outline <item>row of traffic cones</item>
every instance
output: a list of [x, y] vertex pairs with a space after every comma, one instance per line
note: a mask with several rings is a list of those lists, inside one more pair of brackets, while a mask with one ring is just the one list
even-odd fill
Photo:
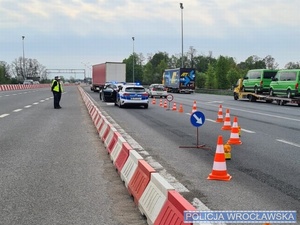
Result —
[[[160, 101], [159, 106], [164, 108], [168, 108], [167, 104], [167, 100], [166, 99], [163, 104], [163, 100], [161, 98]], [[192, 108], [191, 114], [195, 112], [196, 111], [197, 111], [196, 101], [194, 101]], [[178, 111], [179, 113], [183, 113], [184, 112], [182, 104], [180, 104], [179, 107]], [[172, 111], [177, 111], [177, 106], [175, 101], [173, 104]], [[153, 97], [152, 102], [153, 105], [156, 104], [156, 99], [154, 98]]]
[[222, 105], [219, 106], [218, 115], [216, 121], [217, 122], [224, 122], [223, 127], [222, 125], [221, 130], [230, 130], [231, 132], [230, 138], [227, 143], [228, 144], [242, 144], [241, 140], [240, 139], [240, 126], [238, 126], [238, 121], [237, 117], [234, 117], [233, 125], [231, 127], [230, 110], [228, 109], [226, 110], [225, 119], [223, 119], [222, 106]]

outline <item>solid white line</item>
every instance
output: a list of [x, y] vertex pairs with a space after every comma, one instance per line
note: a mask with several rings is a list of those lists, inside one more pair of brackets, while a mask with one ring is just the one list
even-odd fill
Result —
[[0, 118], [3, 118], [9, 115], [10, 114], [2, 114], [1, 116], [0, 114]]
[[299, 147], [300, 149], [300, 145], [295, 143], [280, 139], [276, 139], [277, 141], [287, 144], [297, 147]]
[[26, 105], [28, 106], [24, 106], [24, 108], [29, 108], [33, 106], [31, 105]]
[[13, 112], [18, 112], [22, 110], [23, 109], [15, 109], [17, 110], [13, 110]]

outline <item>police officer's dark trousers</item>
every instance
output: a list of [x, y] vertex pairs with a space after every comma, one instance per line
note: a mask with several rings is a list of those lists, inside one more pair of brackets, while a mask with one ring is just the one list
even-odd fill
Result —
[[61, 97], [61, 93], [59, 92], [53, 91], [54, 103], [54, 108], [60, 108], [59, 102], [60, 102]]

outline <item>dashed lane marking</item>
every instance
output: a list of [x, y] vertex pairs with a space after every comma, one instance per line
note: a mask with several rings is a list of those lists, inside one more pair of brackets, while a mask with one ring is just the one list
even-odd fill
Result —
[[33, 106], [31, 105], [26, 105], [28, 106], [24, 106], [24, 108], [29, 108]]
[[2, 114], [1, 116], [0, 114], [0, 118], [3, 118], [9, 115], [10, 114]]
[[17, 109], [13, 110], [13, 112], [18, 112], [22, 110], [23, 109]]
[[287, 144], [300, 148], [300, 144], [298, 144], [284, 140], [280, 139], [276, 139], [277, 141]]

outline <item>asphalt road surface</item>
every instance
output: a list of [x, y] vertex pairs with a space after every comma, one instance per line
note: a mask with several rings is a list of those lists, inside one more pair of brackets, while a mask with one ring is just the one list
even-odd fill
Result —
[[85, 224], [90, 225], [95, 224], [120, 225], [134, 224], [138, 225], [147, 224], [145, 219], [141, 215], [132, 200], [109, 158], [76, 87], [66, 87], [61, 102], [62, 109], [53, 109], [53, 101], [52, 94], [48, 88], [32, 90], [8, 91], [0, 92], [0, 224], [7, 225], [33, 225], [76, 224], [80, 225]]
[[[182, 195], [200, 209], [208, 208], [214, 210], [297, 210], [299, 221], [300, 202], [300, 143], [299, 139], [300, 131], [300, 121], [299, 117], [300, 107], [293, 105], [280, 106], [273, 104], [243, 101], [235, 101], [232, 96], [221, 96], [202, 94], [174, 94], [174, 101], [169, 105], [171, 109], [174, 102], [183, 105], [184, 113], [180, 113], [160, 107], [158, 99], [155, 105], [150, 104], [148, 109], [138, 108], [118, 108], [112, 103], [103, 102], [99, 100], [99, 94], [92, 92], [86, 86], [85, 91], [97, 102], [100, 110], [113, 120], [129, 141], [132, 139], [139, 144], [135, 147], [152, 166], [171, 182]], [[221, 130], [222, 124], [215, 122], [220, 104], [222, 104], [224, 117], [226, 109], [230, 110], [231, 122], [235, 115], [242, 129], [241, 136], [242, 145], [232, 145], [232, 159], [226, 163], [228, 172], [233, 178], [228, 182], [206, 180], [210, 172], [211, 174], [218, 135], [222, 135], [225, 144], [230, 137], [230, 131]], [[203, 112], [206, 118], [205, 123], [198, 130], [199, 143], [204, 145], [211, 150], [191, 148], [196, 145], [197, 135], [197, 128], [190, 123], [190, 115], [194, 99], [197, 103], [197, 110]]]

